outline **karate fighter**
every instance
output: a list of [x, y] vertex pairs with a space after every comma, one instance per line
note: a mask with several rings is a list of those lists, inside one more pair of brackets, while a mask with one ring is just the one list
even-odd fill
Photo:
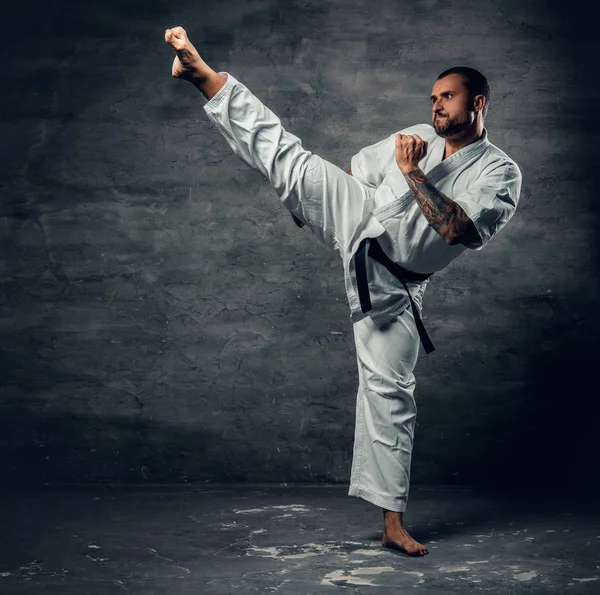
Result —
[[511, 218], [518, 203], [522, 176], [516, 163], [488, 140], [484, 122], [490, 91], [484, 76], [471, 68], [459, 67], [444, 71], [435, 82], [431, 96], [433, 125], [421, 124], [399, 131], [353, 155], [349, 173], [303, 148], [301, 140], [283, 128], [279, 118], [230, 73], [213, 71], [203, 60], [180, 26], [165, 31], [165, 40], [176, 51], [171, 76], [192, 82], [205, 98], [204, 110], [236, 155], [267, 178], [299, 226], [307, 226], [319, 240], [342, 257], [346, 292], [354, 331], [359, 381], [357, 400], [355, 438], [349, 495], [359, 497], [383, 509], [384, 522], [383, 545], [417, 556], [428, 554], [427, 547], [414, 540], [404, 526], [416, 414], [414, 370], [421, 342], [428, 353], [434, 348], [421, 322], [422, 297], [430, 275], [442, 269], [467, 249], [481, 250]]

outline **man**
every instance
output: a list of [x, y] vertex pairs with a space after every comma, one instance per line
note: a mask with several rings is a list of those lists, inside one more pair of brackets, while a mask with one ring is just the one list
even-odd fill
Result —
[[431, 97], [433, 125], [416, 125], [364, 149], [354, 156], [348, 173], [303, 148], [301, 140], [281, 127], [280, 119], [229, 73], [216, 73], [201, 58], [181, 27], [166, 30], [165, 39], [176, 52], [171, 75], [192, 82], [206, 98], [204, 110], [236, 154], [268, 179], [299, 226], [306, 226], [326, 245], [339, 253], [343, 262], [346, 291], [353, 324], [359, 376], [354, 452], [349, 494], [364, 499], [384, 509], [383, 545], [417, 556], [429, 553], [426, 547], [413, 539], [402, 524], [407, 502], [416, 411], [413, 373], [421, 341], [428, 353], [433, 349], [420, 318], [423, 294], [430, 275], [442, 269], [468, 248], [481, 249], [508, 222], [517, 207], [522, 176], [515, 162], [488, 141], [484, 121], [490, 94], [486, 79], [475, 70], [461, 67], [443, 72], [434, 84]]

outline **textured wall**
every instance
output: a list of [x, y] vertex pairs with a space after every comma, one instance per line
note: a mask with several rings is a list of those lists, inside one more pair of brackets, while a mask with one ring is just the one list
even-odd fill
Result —
[[594, 482], [587, 465], [595, 451], [596, 393], [594, 363], [598, 332], [597, 167], [589, 151], [598, 141], [598, 84], [586, 59], [592, 49], [584, 18], [557, 3], [507, 1], [391, 0], [175, 2], [63, 2], [14, 7], [2, 45], [5, 62], [2, 97], [2, 202], [0, 208], [1, 319], [0, 479], [11, 482], [252, 480], [257, 481], [348, 481], [350, 467], [356, 381], [355, 356], [339, 261], [294, 224], [267, 183], [233, 155], [202, 110], [203, 98], [190, 84], [170, 78], [172, 51], [162, 40], [165, 28], [182, 24], [210, 66], [231, 72], [277, 113], [305, 147], [348, 170], [352, 154], [406, 126], [430, 120], [429, 92], [437, 74], [453, 64], [469, 64], [488, 74], [493, 94], [487, 124], [490, 139], [518, 162], [525, 177], [519, 211], [503, 232], [481, 253], [468, 252], [432, 280], [425, 298], [425, 316], [438, 351], [421, 359], [417, 367], [419, 415], [412, 475], [415, 483], [544, 482], [560, 488], [568, 481]]

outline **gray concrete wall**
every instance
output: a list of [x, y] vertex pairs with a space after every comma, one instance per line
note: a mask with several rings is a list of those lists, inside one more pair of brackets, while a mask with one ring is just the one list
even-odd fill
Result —
[[202, 110], [203, 98], [190, 84], [170, 78], [172, 51], [163, 41], [164, 29], [181, 24], [212, 68], [231, 72], [269, 106], [308, 149], [348, 170], [352, 154], [406, 126], [430, 120], [429, 93], [437, 73], [461, 63], [481, 69], [489, 77], [493, 95], [487, 123], [490, 139], [520, 163], [524, 178], [520, 209], [504, 231], [482, 252], [465, 254], [429, 283], [424, 314], [438, 351], [421, 359], [417, 367], [419, 415], [413, 464], [414, 483], [491, 483], [503, 485], [532, 481], [562, 488], [571, 480], [585, 486], [595, 481], [597, 398], [595, 366], [598, 330], [597, 166], [593, 152], [598, 142], [598, 82], [593, 72], [591, 23], [585, 13], [557, 3], [477, 0], [345, 1], [67, 2], [14, 6], [2, 44], [4, 63], [1, 101], [2, 200], [0, 208], [1, 319], [0, 478], [3, 482], [348, 481], [351, 457], [356, 383], [355, 356], [339, 261], [305, 231], [297, 229], [267, 182], [233, 155]]

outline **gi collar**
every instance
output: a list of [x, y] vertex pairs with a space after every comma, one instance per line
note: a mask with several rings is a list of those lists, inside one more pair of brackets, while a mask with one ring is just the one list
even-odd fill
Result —
[[449, 165], [454, 166], [462, 164], [477, 156], [481, 155], [490, 144], [488, 137], [487, 129], [484, 127], [482, 136], [476, 141], [467, 145], [443, 161]]
[[[449, 157], [441, 161], [425, 172], [428, 181], [435, 185], [444, 178], [452, 173], [460, 170], [481, 156], [491, 144], [487, 137], [487, 132], [484, 127], [482, 137], [476, 141], [464, 147]], [[414, 203], [414, 195], [407, 185], [403, 175], [399, 168], [393, 167], [388, 173], [386, 177], [387, 182], [395, 193], [396, 199], [375, 209], [372, 214], [379, 219], [391, 217], [404, 210], [410, 204]], [[435, 144], [440, 160], [443, 153], [445, 140], [441, 137], [437, 136]]]

